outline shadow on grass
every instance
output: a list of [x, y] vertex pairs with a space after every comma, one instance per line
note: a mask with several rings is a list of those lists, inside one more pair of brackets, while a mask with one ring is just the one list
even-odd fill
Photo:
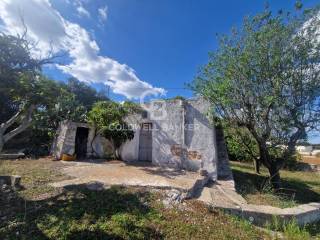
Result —
[[0, 219], [4, 216], [4, 208], [10, 207], [10, 212], [7, 212], [5, 221], [0, 222], [0, 239], [107, 239], [162, 239], [161, 234], [149, 224], [152, 217], [157, 216], [155, 212], [152, 208], [148, 207], [146, 203], [150, 197], [149, 193], [139, 191], [133, 192], [121, 187], [113, 187], [109, 189], [100, 191], [91, 191], [82, 186], [78, 186], [67, 189], [58, 195], [41, 201], [28, 201], [18, 196], [16, 192], [10, 194], [1, 192]]
[[[288, 189], [288, 192], [284, 193], [288, 196], [286, 197], [293, 199], [297, 204], [303, 204], [311, 202], [320, 202], [320, 194], [312, 190], [310, 186], [307, 182], [301, 181], [294, 179], [286, 180], [288, 179], [282, 179], [282, 189]], [[262, 185], [266, 178], [267, 177], [256, 174], [242, 171], [237, 169], [232, 169], [233, 173], [235, 182], [236, 190], [244, 196], [250, 194], [254, 194], [258, 192], [262, 192]]]

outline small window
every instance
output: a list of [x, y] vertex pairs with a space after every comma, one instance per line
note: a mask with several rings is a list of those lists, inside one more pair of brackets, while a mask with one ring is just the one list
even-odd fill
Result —
[[147, 119], [148, 117], [148, 112], [146, 111], [142, 111], [142, 117], [143, 119]]

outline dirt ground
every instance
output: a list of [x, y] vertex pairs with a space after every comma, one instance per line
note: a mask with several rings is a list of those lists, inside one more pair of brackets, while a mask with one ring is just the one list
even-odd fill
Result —
[[85, 162], [62, 162], [65, 166], [60, 169], [62, 173], [72, 178], [73, 179], [57, 182], [50, 185], [56, 187], [62, 187], [70, 185], [74, 185], [92, 182], [98, 182], [107, 185], [140, 186], [168, 188], [175, 188], [183, 190], [187, 190], [191, 189], [200, 177], [198, 173], [157, 167], [149, 164], [139, 164], [131, 165], [120, 161], [98, 162], [92, 162], [89, 161]]

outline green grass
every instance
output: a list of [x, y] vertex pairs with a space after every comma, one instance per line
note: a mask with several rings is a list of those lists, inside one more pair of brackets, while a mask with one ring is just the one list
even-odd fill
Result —
[[291, 207], [301, 204], [312, 202], [320, 202], [320, 177], [319, 173], [311, 172], [292, 171], [282, 170], [280, 173], [282, 181], [282, 189], [281, 193], [276, 194], [269, 188], [262, 189], [262, 184], [268, 175], [267, 169], [263, 168], [262, 167], [260, 175], [256, 174], [252, 165], [244, 163], [232, 162], [231, 165], [233, 172], [237, 191], [248, 201], [248, 203], [263, 205], [269, 205], [282, 208]]
[[314, 238], [316, 238], [316, 236], [312, 237], [310, 233], [308, 231], [306, 227], [299, 227], [297, 223], [293, 220], [289, 222], [284, 224], [281, 220], [275, 217], [272, 222], [272, 223], [266, 225], [266, 228], [272, 231], [276, 231], [276, 232], [281, 234], [283, 239], [298, 240], [308, 240]]
[[48, 187], [49, 182], [65, 179], [57, 170], [61, 164], [47, 160], [22, 160], [20, 161], [0, 161], [0, 174], [18, 174], [22, 176], [22, 183], [26, 189], [10, 194], [1, 192], [0, 203], [0, 239], [139, 239], [270, 239], [267, 235], [243, 220], [237, 219], [210, 208], [196, 201], [186, 201], [182, 208], [165, 208], [162, 203], [163, 191], [151, 192], [144, 188], [136, 188], [114, 187], [101, 191], [90, 191], [85, 186], [72, 187], [61, 190]]
[[[247, 163], [231, 162], [236, 188], [239, 193], [248, 201], [248, 203], [260, 205], [269, 205], [282, 208], [291, 207], [311, 202], [320, 202], [320, 173], [310, 172], [291, 171], [283, 170], [280, 172], [282, 181], [282, 187], [287, 190], [280, 194], [275, 193], [268, 188], [261, 189], [263, 181], [268, 175], [268, 171], [264, 168], [261, 169], [261, 175], [256, 174], [253, 166]], [[271, 225], [266, 227], [273, 230], [282, 232], [285, 239], [295, 240], [312, 239], [320, 239], [320, 221], [312, 224], [309, 224], [304, 227], [298, 227], [296, 223], [292, 222], [282, 225], [276, 220]]]

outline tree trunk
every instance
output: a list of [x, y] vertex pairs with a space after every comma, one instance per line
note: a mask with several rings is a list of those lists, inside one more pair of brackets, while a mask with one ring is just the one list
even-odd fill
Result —
[[260, 157], [260, 162], [268, 169], [270, 176], [270, 182], [275, 190], [280, 188], [281, 186], [281, 180], [280, 176], [279, 167], [276, 161], [272, 159], [268, 151], [268, 149], [266, 143], [261, 143], [260, 141], [259, 145]]
[[120, 150], [119, 152], [120, 149], [116, 149], [115, 151], [115, 155], [117, 160], [122, 160], [120, 153]]
[[254, 159], [254, 163], [255, 171], [257, 174], [260, 174], [260, 159]]
[[0, 153], [1, 153], [4, 145], [4, 141], [2, 133], [0, 133]]
[[6, 122], [1, 124], [0, 129], [0, 152], [1, 152], [5, 143], [15, 136], [22, 132], [27, 128], [30, 126], [32, 120], [32, 116], [34, 109], [35, 111], [35, 106], [31, 105], [27, 110], [21, 121], [20, 125], [16, 128], [6, 133], [6, 130], [16, 122], [20, 117], [22, 113], [22, 110], [20, 110], [11, 118]]
[[277, 165], [275, 161], [274, 163], [272, 163], [270, 168], [267, 170], [269, 170], [270, 178], [270, 182], [275, 190], [279, 189], [281, 186], [281, 181], [280, 174], [279, 170], [280, 170]]

